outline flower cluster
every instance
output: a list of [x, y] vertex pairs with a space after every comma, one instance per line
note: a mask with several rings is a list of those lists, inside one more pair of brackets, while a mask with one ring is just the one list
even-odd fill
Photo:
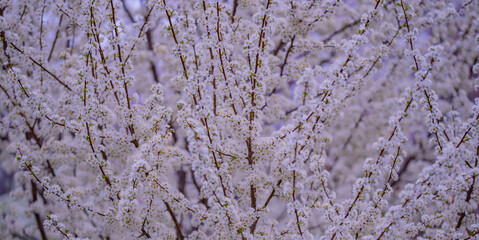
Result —
[[12, 179], [13, 185], [0, 187], [0, 239], [9, 239], [407, 239], [479, 239], [479, 22], [477, 1], [347, 0], [304, 1], [300, 0], [147, 0], [143, 1], [127, 0], [0, 0], [0, 181]]

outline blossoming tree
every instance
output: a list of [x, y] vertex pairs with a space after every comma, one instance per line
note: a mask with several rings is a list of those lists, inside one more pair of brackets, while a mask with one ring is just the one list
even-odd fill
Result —
[[345, 0], [231, 0], [227, 1], [167, 0], [0, 0], [0, 101], [0, 143], [1, 169], [14, 177], [14, 183], [0, 201], [0, 239], [395, 239], [479, 239], [479, 99], [478, 85], [479, 63], [479, 1]]

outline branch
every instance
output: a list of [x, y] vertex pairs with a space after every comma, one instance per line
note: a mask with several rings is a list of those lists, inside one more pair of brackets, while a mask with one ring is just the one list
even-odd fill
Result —
[[[38, 229], [40, 232], [42, 239], [43, 240], [48, 240], [48, 238], [47, 238], [43, 224], [43, 220], [42, 222], [40, 215], [37, 212], [33, 211]], [[33, 203], [37, 201], [37, 187], [34, 181], [32, 179], [31, 181], [32, 200], [32, 204]]]
[[175, 225], [176, 230], [177, 232], [177, 236], [180, 240], [184, 240], [184, 236], [181, 230], [181, 228], [174, 213], [171, 208], [169, 204], [165, 201], [163, 201]]
[[[40, 63], [36, 61], [36, 60], [29, 56], [28, 57], [31, 61], [42, 69], [42, 70], [46, 72], [51, 76], [58, 82], [66, 88], [67, 90], [72, 91], [72, 89], [66, 84], [62, 81], [54, 74], [47, 69]], [[25, 55], [24, 51], [20, 50], [17, 46], [10, 42], [10, 45], [16, 50], [21, 53]]]

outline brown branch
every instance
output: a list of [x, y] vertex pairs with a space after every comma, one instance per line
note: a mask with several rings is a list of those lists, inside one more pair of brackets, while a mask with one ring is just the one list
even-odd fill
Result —
[[231, 23], [234, 23], [235, 19], [235, 17], [238, 5], [238, 0], [234, 0], [233, 3], [233, 8], [231, 16]]
[[59, 22], [58, 28], [56, 32], [55, 37], [53, 41], [52, 46], [49, 53], [47, 60], [48, 63], [51, 59], [56, 43], [58, 39], [59, 34], [61, 25], [62, 23], [63, 15], [65, 14], [61, 14]]
[[[85, 122], [85, 124], [87, 131], [87, 140], [89, 143], [91, 149], [96, 159], [99, 160], [96, 154], [96, 152], [93, 145], [88, 122]], [[104, 171], [103, 167], [101, 163], [98, 163], [99, 168], [102, 174], [102, 176], [105, 181], [108, 185], [108, 186], [112, 187], [112, 186], [111, 182], [109, 178]], [[117, 195], [118, 199], [120, 199], [118, 193]]]
[[292, 40], [291, 38], [291, 43], [287, 51], [283, 62], [280, 68], [280, 77], [283, 76], [283, 72], [285, 67], [286, 66], [289, 55], [291, 52], [294, 45], [294, 42], [296, 35], [293, 35]]
[[[253, 109], [249, 113], [249, 126], [250, 136], [247, 138], [246, 143], [248, 151], [247, 156], [248, 163], [252, 169], [254, 164], [254, 160], [253, 156], [254, 154], [252, 146], [252, 137], [251, 137], [253, 129], [253, 124], [255, 116]], [[252, 74], [251, 81], [251, 85], [252, 91], [250, 92], [251, 98], [251, 104], [253, 108], [256, 106], [255, 99], [255, 93], [254, 91], [256, 87], [256, 77], [258, 69], [260, 63], [259, 58], [259, 51], [256, 55], [254, 74]], [[262, 20], [261, 28], [259, 34], [258, 47], [262, 51], [264, 51], [264, 45], [262, 48], [263, 43], [264, 33], [264, 28], [267, 26], [266, 13], [264, 13]], [[257, 211], [256, 206], [256, 194], [255, 196], [256, 188], [252, 182], [250, 185], [250, 197], [251, 207], [255, 211]], [[269, 7], [272, 1], [268, 0], [266, 6], [266, 11]], [[253, 235], [255, 226], [250, 226], [250, 231]]]
[[[42, 240], [48, 240], [48, 238], [47, 238], [43, 224], [43, 222], [40, 216], [37, 212], [33, 211], [38, 230], [40, 231], [40, 233]], [[31, 181], [32, 200], [32, 203], [37, 201], [37, 192], [38, 192], [36, 184], [32, 179]]]
[[163, 201], [173, 221], [177, 232], [177, 236], [180, 240], [184, 240], [184, 236], [181, 230], [181, 228], [174, 213], [169, 204], [165, 201]]
[[167, 1], [163, 0], [163, 2], [165, 6], [165, 11], [168, 19], [169, 25], [169, 30], [171, 30], [172, 34], [172, 36], [175, 42], [179, 49], [179, 57], [182, 65], [183, 71], [183, 75], [187, 78], [185, 79], [189, 79], [184, 57], [183, 55], [182, 55], [180, 46], [178, 40], [176, 36], [175, 29], [172, 23], [171, 16], [172, 16], [171, 13], [173, 12], [169, 12], [166, 6], [166, 2]]
[[[25, 167], [28, 171], [33, 177], [42, 187], [43, 189], [48, 190], [50, 189], [38, 178], [38, 177], [33, 170], [31, 165], [26, 163], [25, 164], [25, 165], [21, 167]], [[68, 207], [70, 208], [71, 200], [63, 197], [57, 193], [53, 192], [52, 194], [56, 196], [60, 199], [65, 202]], [[79, 208], [92, 212], [100, 216], [105, 217], [106, 215], [102, 213], [94, 211], [94, 210], [87, 208], [84, 207], [78, 204], [74, 204]], [[18, 150], [20, 155], [23, 156], [19, 149]]]
[[[66, 88], [67, 90], [72, 91], [72, 89], [66, 84], [62, 81], [54, 74], [47, 69], [40, 63], [36, 61], [36, 60], [29, 56], [27, 56], [35, 65], [39, 66], [42, 70], [46, 72], [51, 76], [58, 82]], [[24, 51], [20, 50], [17, 46], [10, 42], [10, 45], [16, 50], [21, 53], [25, 55]]]
[[322, 41], [325, 43], [329, 42], [332, 38], [338, 34], [342, 33], [343, 32], [349, 28], [354, 26], [360, 23], [360, 19], [358, 19], [350, 23], [345, 25], [341, 28], [335, 31]]
[[[276, 191], [276, 190], [273, 186], [273, 189], [267, 199], [262, 208], [263, 209], [265, 209], [267, 207], [271, 200], [273, 198]], [[261, 217], [257, 217], [253, 224], [251, 225], [250, 229], [250, 233], [253, 234], [254, 234], [257, 224], [260, 218]], [[279, 187], [282, 182], [281, 178], [276, 185], [276, 187]]]
[[[466, 200], [465, 198], [466, 203], [469, 203], [470, 200], [473, 192], [474, 191], [474, 187], [477, 175], [474, 175], [473, 178], [472, 183], [468, 191], [467, 190]], [[466, 215], [466, 212], [464, 211], [459, 214], [459, 218], [455, 228], [458, 229], [460, 228]]]

